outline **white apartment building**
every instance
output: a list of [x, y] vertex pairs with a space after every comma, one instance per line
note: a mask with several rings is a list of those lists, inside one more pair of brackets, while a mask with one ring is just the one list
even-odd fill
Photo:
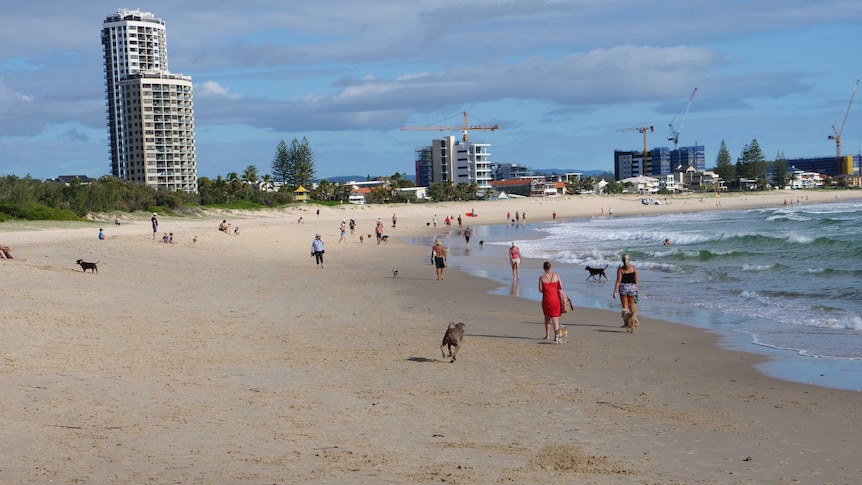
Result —
[[492, 189], [490, 182], [494, 180], [493, 175], [493, 167], [490, 159], [489, 144], [469, 142], [460, 142], [455, 145], [456, 151], [455, 173], [454, 184], [465, 183], [467, 184], [476, 183], [479, 193], [489, 193]]
[[116, 177], [170, 190], [197, 192], [197, 185], [192, 85], [191, 77], [171, 73], [168, 68], [165, 23], [146, 11], [121, 9], [106, 18], [103, 24], [102, 33], [112, 174]]
[[824, 176], [816, 172], [808, 172], [800, 170], [794, 170], [791, 174], [789, 185], [791, 189], [805, 189], [822, 188], [824, 184]]
[[[464, 183], [469, 184], [476, 183], [479, 193], [488, 192], [492, 190], [490, 183], [494, 180], [494, 168], [490, 158], [489, 144], [466, 141], [456, 141], [455, 136], [449, 136], [433, 140], [430, 149], [430, 159], [417, 160], [417, 181], [419, 172], [431, 174], [427, 179], [427, 184], [450, 181], [454, 184]], [[421, 154], [426, 153], [429, 149], [424, 149], [416, 152]]]

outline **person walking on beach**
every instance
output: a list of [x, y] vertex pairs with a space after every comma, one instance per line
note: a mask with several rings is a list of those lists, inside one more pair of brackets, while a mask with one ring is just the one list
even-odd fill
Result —
[[458, 225], [459, 231], [462, 227], [462, 218], [460, 214], [459, 214], [457, 218]]
[[545, 340], [552, 340], [550, 331], [552, 323], [554, 330], [554, 339], [559, 329], [559, 317], [561, 314], [561, 302], [559, 293], [562, 288], [562, 284], [559, 275], [551, 271], [552, 264], [547, 260], [543, 265], [544, 273], [539, 279], [538, 291], [543, 294], [541, 304], [544, 316]]
[[469, 226], [465, 229], [464, 235], [466, 242], [466, 246], [470, 247], [469, 246], [470, 239], [472, 235], [472, 231]]
[[397, 220], [396, 214], [394, 213], [393, 212], [392, 219], [392, 228], [396, 228]]
[[153, 238], [155, 241], [158, 231], [158, 223], [157, 214], [153, 212], [151, 219], [152, 228], [153, 232]]
[[513, 242], [509, 249], [510, 263], [511, 263], [513, 279], [515, 280], [519, 280], [519, 268], [521, 260], [520, 257], [520, 250], [518, 246]]
[[636, 311], [635, 305], [638, 294], [638, 275], [636, 267], [630, 263], [629, 254], [623, 254], [621, 259], [623, 263], [618, 267], [617, 276], [612, 297], [615, 299], [619, 295], [623, 312], [632, 312]]
[[311, 250], [314, 255], [316, 260], [316, 263], [320, 268], [324, 268], [323, 264], [324, 244], [319, 233], [316, 233], [313, 242], [312, 240]]
[[515, 216], [515, 224], [516, 226], [520, 224], [520, 215], [519, 211], [516, 211]]
[[552, 217], [554, 224], [556, 221], [557, 215], [558, 214], [554, 211], [552, 215]]
[[446, 257], [446, 250], [442, 245], [439, 239], [436, 239], [432, 248], [432, 258], [433, 258], [436, 270], [437, 280], [444, 280], [444, 273]]
[[347, 243], [346, 232], [346, 222], [347, 221], [343, 220], [342, 221], [339, 228], [340, 230], [340, 238], [338, 242], [339, 243], [343, 242]]
[[432, 222], [433, 220], [433, 226], [436, 230], [437, 226], [438, 220], [436, 213], [433, 217]]
[[383, 224], [379, 217], [376, 223], [375, 233], [376, 233], [377, 244], [380, 244], [383, 234]]

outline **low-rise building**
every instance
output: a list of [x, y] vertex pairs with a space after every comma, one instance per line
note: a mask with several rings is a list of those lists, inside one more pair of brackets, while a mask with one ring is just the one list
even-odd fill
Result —
[[630, 192], [634, 192], [642, 194], [651, 193], [657, 193], [660, 188], [659, 179], [653, 177], [642, 176], [630, 177], [619, 181], [625, 185], [631, 185], [632, 189]]
[[531, 180], [530, 185], [531, 189], [530, 194], [531, 197], [554, 197], [564, 195], [566, 190], [566, 183], [558, 180], [546, 180], [539, 178]]
[[801, 189], [822, 188], [824, 184], [825, 175], [822, 175], [816, 172], [808, 172], [800, 170], [792, 171], [789, 185], [791, 189]]
[[849, 175], [845, 174], [843, 175], [839, 175], [833, 178], [837, 181], [843, 181], [844, 185], [849, 188], [862, 188], [862, 175]]
[[692, 167], [688, 167], [685, 171], [681, 173], [681, 183], [685, 188], [693, 191], [710, 190], [714, 190], [718, 192], [725, 191], [726, 187], [725, 182], [714, 171], [698, 170]]

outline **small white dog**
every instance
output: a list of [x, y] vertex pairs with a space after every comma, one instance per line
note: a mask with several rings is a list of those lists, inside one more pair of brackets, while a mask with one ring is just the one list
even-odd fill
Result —
[[395, 268], [392, 270], [393, 278], [398, 278], [399, 270], [396, 268]]

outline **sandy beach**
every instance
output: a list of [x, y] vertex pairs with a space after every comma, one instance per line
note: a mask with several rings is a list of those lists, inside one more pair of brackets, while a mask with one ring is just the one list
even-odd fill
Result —
[[[613, 209], [613, 216], [774, 206], [862, 198], [862, 192], [800, 192], [658, 197], [664, 204], [645, 207], [637, 196], [590, 196], [457, 203], [320, 207], [314, 205], [255, 212], [212, 211], [203, 216], [160, 217], [160, 232], [173, 232], [176, 245], [154, 241], [148, 214], [124, 215], [119, 227], [108, 213], [101, 222], [0, 223], [0, 243], [11, 247], [16, 260], [0, 261], [0, 320], [4, 325], [0, 350], [0, 483], [330, 483], [820, 484], [862, 483], [862, 393], [821, 388], [772, 379], [752, 370], [761, 356], [722, 349], [708, 332], [643, 316], [634, 336], [620, 328], [619, 312], [577, 308], [560, 318], [570, 331], [566, 346], [544, 341], [541, 308], [536, 301], [487, 293], [498, 285], [447, 267], [445, 281], [437, 281], [427, 248], [408, 244], [405, 238], [440, 234], [444, 217], [476, 210], [475, 224], [504, 224], [506, 212], [526, 212], [530, 222], [595, 216]], [[468, 325], [456, 364], [440, 356], [439, 344], [450, 320]], [[315, 233], [326, 243], [325, 269], [317, 268], [309, 250]], [[356, 234], [338, 244], [341, 219], [357, 221]], [[382, 219], [390, 242], [377, 245], [373, 236], [375, 220]], [[216, 230], [222, 218], [241, 229], [236, 237]], [[84, 273], [75, 260], [98, 262], [98, 274]], [[523, 291], [533, 291], [534, 281], [523, 281]], [[108, 239], [97, 240], [98, 228], [104, 228]], [[439, 229], [427, 226], [436, 213]], [[390, 226], [393, 212], [398, 215], [397, 229]]]

